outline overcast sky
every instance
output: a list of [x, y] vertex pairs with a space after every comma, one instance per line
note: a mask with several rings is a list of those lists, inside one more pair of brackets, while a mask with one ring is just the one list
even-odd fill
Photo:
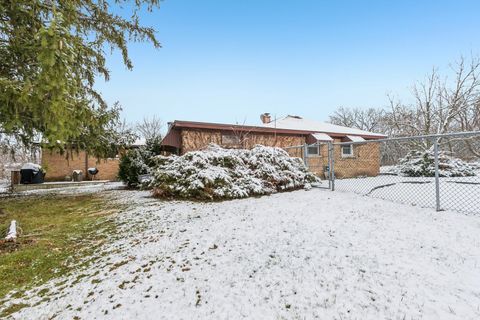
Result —
[[260, 112], [269, 112], [278, 116], [294, 114], [318, 120], [327, 120], [330, 113], [338, 106], [353, 107], [383, 107], [387, 104], [386, 93], [392, 93], [408, 101], [411, 84], [422, 79], [435, 65], [447, 73], [449, 64], [462, 55], [480, 54], [480, 1], [476, 0], [356, 1], [336, 0], [324, 1], [216, 0], [165, 0], [158, 11], [142, 14], [142, 23], [155, 27], [163, 47], [157, 50], [146, 44], [131, 44], [130, 52], [134, 65], [134, 71], [127, 71], [117, 53], [108, 60], [112, 78], [108, 83], [99, 82], [98, 87], [109, 102], [119, 101], [123, 107], [123, 117], [132, 123], [146, 116], [157, 115], [166, 122], [177, 119], [199, 121], [258, 124]]

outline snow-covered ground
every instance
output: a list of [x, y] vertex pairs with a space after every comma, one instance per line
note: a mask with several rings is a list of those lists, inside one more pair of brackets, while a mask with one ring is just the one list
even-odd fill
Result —
[[121, 182], [106, 182], [108, 183], [93, 184], [89, 184], [81, 186], [71, 187], [66, 187], [47, 189], [37, 189], [18, 192], [18, 194], [32, 195], [37, 194], [64, 194], [69, 195], [67, 194], [84, 193], [96, 193], [106, 191], [108, 190], [123, 189], [125, 185]]
[[9, 182], [9, 181], [5, 179], [6, 180], [0, 179], [0, 194], [3, 193], [4, 193], [8, 192], [10, 183]]
[[[78, 317], [82, 319], [234, 319], [242, 318], [281, 319], [480, 319], [480, 218], [449, 211], [441, 212], [346, 193], [312, 189], [254, 198], [212, 203], [161, 201], [151, 198], [147, 192], [119, 190], [105, 192], [112, 200], [126, 204], [127, 208], [116, 216], [121, 232], [98, 255], [95, 264], [64, 279], [58, 279], [27, 294], [28, 299], [11, 299], [4, 307], [18, 302], [32, 305], [13, 315], [14, 319], [45, 319], [55, 316], [59, 319]], [[51, 289], [48, 294], [41, 297], [36, 293], [45, 288]]]
[[[110, 190], [121, 189], [126, 188], [122, 182], [106, 182], [108, 183], [94, 184], [90, 184], [81, 186], [71, 187], [65, 187], [45, 189], [35, 189], [17, 192], [12, 195], [36, 195], [49, 194], [68, 195], [80, 193], [96, 193], [105, 191]], [[11, 196], [12, 193], [7, 193], [9, 184], [5, 184], [4, 194], [2, 194], [2, 186], [0, 183], [0, 197], [5, 196]]]
[[[435, 208], [436, 204], [435, 192], [435, 182], [434, 178], [424, 177], [405, 177], [394, 175], [380, 175], [376, 177], [371, 177], [347, 179], [339, 179], [335, 180], [335, 190], [340, 191], [346, 191], [407, 204], [424, 207]], [[440, 189], [441, 209], [447, 209], [480, 214], [480, 173], [479, 175], [470, 177], [440, 177]]]

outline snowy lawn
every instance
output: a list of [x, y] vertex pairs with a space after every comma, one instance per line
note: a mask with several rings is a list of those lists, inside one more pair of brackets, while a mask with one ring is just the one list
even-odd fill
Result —
[[21, 196], [50, 195], [71, 195], [89, 193], [101, 193], [110, 190], [120, 189], [124, 189], [126, 187], [120, 182], [108, 182], [108, 183], [85, 185], [82, 186], [53, 188], [47, 189], [35, 189], [29, 190], [10, 193], [7, 185], [3, 194], [0, 184], [0, 197]]
[[[376, 177], [372, 177], [345, 179], [339, 179], [335, 180], [335, 190], [353, 192], [363, 195], [367, 195], [378, 198], [417, 206], [435, 208], [436, 204], [435, 195], [435, 182], [434, 178], [428, 177], [406, 177], [394, 175], [380, 175]], [[441, 208], [446, 209], [480, 214], [480, 173], [479, 175], [468, 177], [440, 177], [440, 186]]]
[[81, 270], [70, 276], [55, 280], [27, 294], [27, 298], [11, 299], [3, 302], [5, 307], [23, 303], [29, 306], [12, 315], [16, 319], [58, 318], [105, 319], [230, 319], [245, 318], [268, 319], [306, 319], [315, 318], [328, 319], [480, 319], [480, 217], [413, 207], [347, 193], [314, 189], [261, 197], [214, 203], [177, 202], [161, 201], [151, 198], [147, 192], [125, 191], [108, 191], [108, 198], [129, 206], [116, 217], [122, 235], [98, 251], [95, 265]]

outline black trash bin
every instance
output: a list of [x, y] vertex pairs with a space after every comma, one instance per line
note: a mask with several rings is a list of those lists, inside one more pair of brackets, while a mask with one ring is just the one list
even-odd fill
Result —
[[92, 168], [88, 168], [88, 171], [87, 169], [89, 175], [91, 176], [91, 180], [95, 180], [94, 179], [96, 175], [97, 173], [98, 175], [99, 170], [95, 167], [90, 167]]
[[35, 174], [34, 173], [33, 181], [32, 183], [36, 184], [40, 183], [44, 183], [44, 179], [45, 175], [43, 171], [40, 170], [40, 171]]
[[29, 163], [28, 163], [23, 166], [22, 167], [20, 171], [20, 177], [21, 175], [20, 182], [22, 184], [34, 184], [43, 183], [44, 181], [44, 177], [45, 175], [40, 166], [35, 164]]
[[34, 171], [33, 169], [21, 169], [20, 172], [21, 177], [20, 182], [22, 184], [29, 184], [33, 183]]

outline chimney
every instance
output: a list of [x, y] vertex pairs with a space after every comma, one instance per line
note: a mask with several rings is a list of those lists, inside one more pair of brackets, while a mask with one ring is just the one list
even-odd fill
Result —
[[263, 124], [266, 124], [271, 122], [271, 117], [270, 113], [264, 113], [260, 115], [260, 118]]

